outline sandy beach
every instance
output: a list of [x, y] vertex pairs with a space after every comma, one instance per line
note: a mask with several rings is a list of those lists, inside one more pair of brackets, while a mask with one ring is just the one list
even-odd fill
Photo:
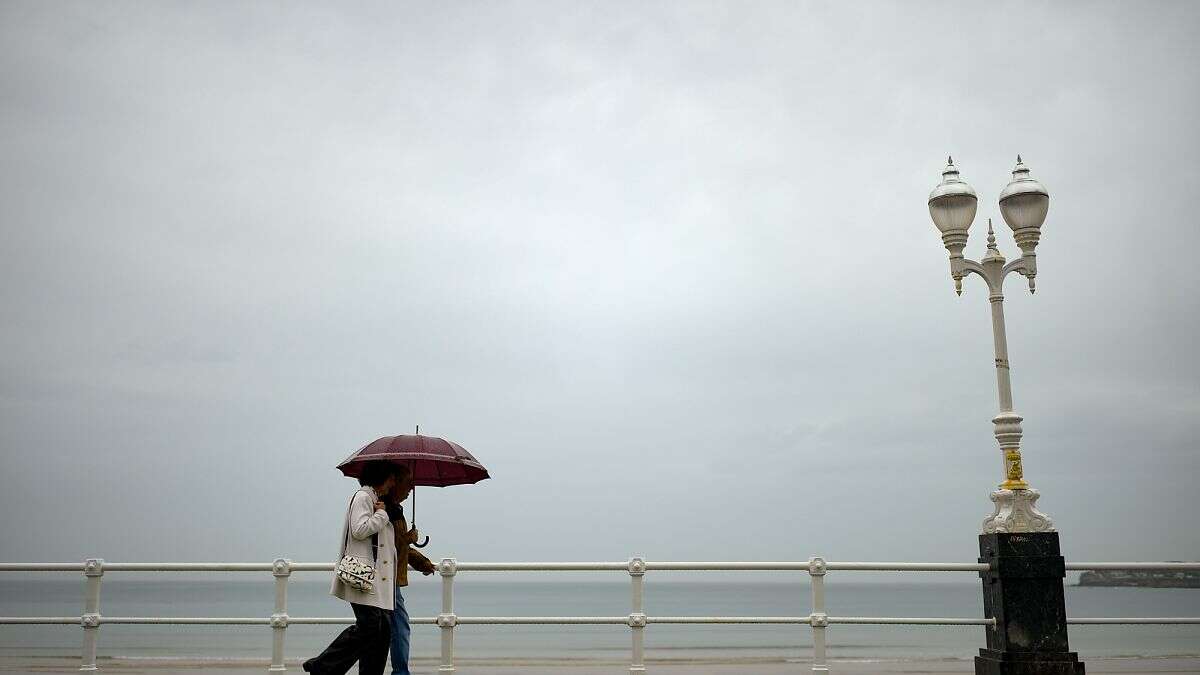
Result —
[[[458, 663], [458, 672], [468, 675], [547, 675], [566, 672], [572, 675], [617, 675], [628, 671], [624, 663], [541, 661], [489, 661]], [[141, 660], [123, 661], [104, 659], [99, 664], [102, 673], [154, 673], [158, 675], [256, 675], [266, 672], [266, 661], [232, 661], [219, 664], [191, 662]], [[722, 662], [648, 662], [649, 673], [671, 675], [742, 675], [748, 672], [764, 675], [796, 675], [809, 672], [807, 663], [770, 661], [750, 662], [742, 660], [737, 663]], [[832, 672], [856, 675], [874, 673], [886, 675], [903, 674], [971, 675], [974, 671], [970, 660], [918, 661], [834, 661], [830, 663]], [[1200, 673], [1200, 658], [1141, 658], [1137, 659], [1092, 659], [1086, 661], [1088, 673], [1156, 674], [1161, 673]], [[37, 659], [0, 658], [0, 673], [78, 673], [78, 660], [57, 658]], [[416, 663], [411, 670], [415, 675], [433, 675], [437, 671], [435, 663]], [[289, 672], [303, 673], [298, 662], [288, 661]]]

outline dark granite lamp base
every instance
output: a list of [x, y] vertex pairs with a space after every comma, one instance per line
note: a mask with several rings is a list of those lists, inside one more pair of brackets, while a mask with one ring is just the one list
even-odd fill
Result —
[[985, 616], [996, 620], [996, 625], [986, 630], [987, 647], [975, 659], [975, 675], [1085, 675], [1085, 666], [1069, 648], [1064, 595], [1065, 562], [1060, 552], [1058, 534], [1053, 532], [984, 534], [979, 537], [980, 562], [990, 564], [990, 570], [980, 573], [983, 589]]
[[1076, 653], [1070, 652], [1051, 654], [1024, 652], [1002, 652], [990, 649], [980, 649], [980, 656], [975, 657], [975, 675], [1085, 675], [1085, 664], [1078, 661]]

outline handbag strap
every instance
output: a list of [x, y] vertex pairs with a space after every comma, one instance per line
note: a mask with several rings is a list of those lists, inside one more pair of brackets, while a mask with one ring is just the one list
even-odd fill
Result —
[[[343, 558], [346, 554], [348, 549], [350, 537], [350, 512], [354, 499], [361, 490], [360, 488], [352, 497], [347, 512], [345, 525], [346, 533], [342, 553]], [[373, 563], [377, 563], [378, 559], [378, 532], [371, 536], [373, 559]]]

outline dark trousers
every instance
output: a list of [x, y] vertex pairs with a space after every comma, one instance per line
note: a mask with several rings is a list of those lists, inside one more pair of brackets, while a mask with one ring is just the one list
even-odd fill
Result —
[[303, 663], [304, 670], [315, 675], [345, 675], [357, 660], [359, 675], [383, 675], [390, 644], [390, 612], [376, 607], [351, 603], [357, 622], [346, 629], [318, 656]]

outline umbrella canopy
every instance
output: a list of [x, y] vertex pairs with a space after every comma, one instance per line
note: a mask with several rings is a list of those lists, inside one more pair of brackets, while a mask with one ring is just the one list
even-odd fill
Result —
[[487, 470], [466, 450], [457, 444], [438, 437], [423, 436], [418, 434], [382, 437], [364, 446], [338, 465], [338, 469], [348, 477], [359, 477], [364, 464], [371, 461], [387, 461], [408, 466], [412, 471], [414, 485], [443, 487], [453, 485], [472, 484], [490, 477]]

